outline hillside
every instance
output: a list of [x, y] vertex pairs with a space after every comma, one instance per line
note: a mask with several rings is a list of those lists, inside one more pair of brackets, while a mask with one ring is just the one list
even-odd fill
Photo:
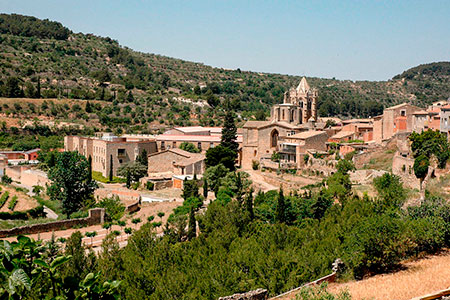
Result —
[[[136, 130], [147, 130], [157, 123], [164, 125], [215, 124], [214, 118], [220, 111], [209, 108], [204, 102], [208, 102], [212, 108], [220, 106], [220, 102], [229, 98], [244, 119], [256, 114], [258, 118], [263, 118], [272, 104], [282, 101], [283, 92], [298, 82], [300, 78], [296, 76], [228, 70], [159, 55], [137, 52], [119, 45], [118, 41], [89, 34], [75, 33], [59, 23], [25, 16], [0, 14], [0, 94], [5, 97], [92, 99], [103, 100], [111, 104], [94, 116], [105, 126], [130, 128], [129, 124], [141, 126]], [[323, 116], [336, 115], [343, 117], [358, 117], [372, 116], [381, 113], [383, 107], [407, 101], [420, 105], [449, 98], [450, 94], [449, 62], [441, 62], [416, 67], [396, 76], [392, 80], [376, 82], [364, 81], [344, 81], [332, 79], [307, 78], [311, 85], [320, 89], [319, 114]], [[13, 114], [18, 112], [4, 107], [2, 113]], [[68, 118], [67, 114], [55, 114], [56, 118]], [[172, 97], [182, 97], [188, 101], [175, 101]], [[124, 106], [129, 106], [124, 113]]]

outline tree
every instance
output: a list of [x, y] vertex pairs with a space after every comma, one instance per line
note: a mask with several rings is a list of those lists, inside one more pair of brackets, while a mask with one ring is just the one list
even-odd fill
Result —
[[3, 96], [11, 98], [15, 98], [23, 96], [23, 93], [19, 86], [19, 84], [20, 80], [16, 77], [8, 77], [5, 84], [5, 89], [4, 94]]
[[85, 234], [87, 238], [88, 236], [91, 240], [91, 248], [93, 245], [93, 239], [97, 234], [97, 232], [95, 231], [91, 231], [93, 232], [86, 232]]
[[411, 149], [413, 153], [414, 158], [424, 155], [426, 158], [431, 158], [433, 154], [437, 159], [439, 168], [444, 168], [447, 162], [450, 157], [450, 147], [447, 138], [445, 134], [438, 131], [439, 130], [434, 131], [430, 129], [419, 134], [419, 133], [414, 132], [408, 137], [411, 141]]
[[384, 207], [400, 207], [404, 202], [406, 198], [406, 194], [402, 184], [399, 176], [390, 173], [386, 173], [381, 176], [374, 178], [373, 183], [376, 189]]
[[92, 157], [93, 156], [89, 155], [88, 160], [88, 177], [87, 181], [90, 182], [92, 181]]
[[208, 183], [210, 187], [214, 192], [216, 196], [219, 190], [220, 184], [221, 186], [221, 181], [226, 175], [229, 171], [224, 165], [220, 164], [217, 165], [212, 167], [207, 168], [204, 175], [207, 179]]
[[165, 214], [165, 213], [160, 211], [160, 212], [157, 213], [157, 216], [160, 217], [162, 223], [162, 219]]
[[286, 206], [285, 199], [284, 197], [282, 188], [280, 187], [279, 193], [277, 201], [276, 212], [276, 221], [279, 223], [285, 223], [286, 221]]
[[110, 156], [110, 161], [109, 176], [109, 181], [112, 182], [113, 180], [113, 158], [111, 154]]
[[98, 186], [95, 181], [88, 181], [89, 175], [88, 163], [85, 157], [77, 152], [63, 152], [58, 154], [55, 165], [49, 171], [49, 179], [51, 180], [51, 184], [48, 189], [48, 193], [51, 199], [61, 201], [62, 203], [63, 212], [69, 216], [71, 214], [79, 210], [84, 204], [88, 200], [92, 199], [93, 193]]
[[217, 147], [209, 148], [206, 153], [206, 158], [205, 162], [207, 167], [216, 166], [220, 164], [221, 164], [227, 168], [229, 170], [234, 172], [235, 168], [236, 153], [228, 148], [223, 146], [224, 145], [218, 145]]
[[183, 183], [183, 190], [182, 195], [181, 195], [184, 200], [186, 200], [191, 197], [194, 197], [199, 198], [199, 191], [198, 184], [197, 180], [189, 180], [185, 179]]
[[249, 192], [248, 191], [247, 196], [245, 200], [246, 208], [246, 210], [249, 216], [250, 220], [252, 220], [254, 219], [253, 202], [253, 188], [251, 188]]
[[140, 163], [135, 161], [136, 162], [129, 162], [119, 167], [120, 168], [116, 171], [118, 175], [126, 178], [127, 180], [127, 187], [129, 188], [131, 184], [131, 182], [138, 182], [140, 178], [141, 178], [147, 175], [147, 167], [146, 167]]
[[193, 206], [191, 206], [189, 215], [189, 219], [187, 236], [188, 240], [191, 240], [196, 237], [196, 226], [195, 211]]
[[89, 101], [87, 101], [86, 104], [85, 109], [86, 113], [91, 113], [92, 111], [92, 107]]
[[191, 153], [199, 153], [200, 151], [195, 145], [189, 142], [183, 142], [182, 144], [181, 142], [180, 149], [181, 149]]
[[413, 167], [414, 173], [416, 177], [420, 180], [420, 190], [422, 190], [422, 184], [428, 173], [428, 171], [430, 163], [429, 157], [427, 157], [423, 154], [422, 154], [415, 158], [415, 159]]
[[141, 153], [137, 156], [136, 161], [138, 162], [147, 168], [148, 168], [148, 154], [146, 149], [143, 149]]
[[226, 112], [224, 120], [223, 129], [222, 127], [221, 145], [229, 149], [235, 153], [235, 159], [237, 158], [239, 145], [236, 141], [237, 139], [237, 129], [234, 118], [233, 112], [231, 109], [229, 104], [227, 105], [226, 106]]
[[343, 159], [340, 159], [336, 166], [338, 172], [343, 173], [341, 174], [346, 174], [350, 171], [355, 170], [355, 166], [354, 165], [351, 161]]
[[38, 77], [37, 80], [37, 85], [35, 98], [36, 98], [40, 99], [41, 97], [41, 90], [40, 77]]
[[205, 176], [203, 179], [203, 195], [205, 199], [206, 200], [208, 196], [208, 182]]

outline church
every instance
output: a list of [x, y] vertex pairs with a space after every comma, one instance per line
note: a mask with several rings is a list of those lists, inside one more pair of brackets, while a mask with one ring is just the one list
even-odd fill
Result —
[[319, 127], [323, 128], [322, 124], [318, 124], [317, 108], [318, 90], [310, 87], [304, 76], [296, 88], [292, 88], [284, 94], [283, 104], [274, 105], [271, 110], [271, 116], [269, 121], [248, 121], [243, 127], [242, 162], [243, 169], [251, 169], [254, 162], [260, 163], [264, 160], [269, 160], [274, 152], [278, 152], [284, 161], [291, 162], [296, 165], [300, 163], [300, 156], [305, 154], [307, 149], [326, 150], [326, 142], [328, 137], [325, 132], [316, 130]]

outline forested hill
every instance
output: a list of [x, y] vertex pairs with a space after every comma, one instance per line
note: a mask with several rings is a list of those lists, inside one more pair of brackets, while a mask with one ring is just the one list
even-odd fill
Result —
[[[141, 98], [152, 99], [158, 101], [175, 96], [183, 96], [194, 101], [205, 99], [214, 107], [227, 98], [233, 99], [237, 109], [246, 118], [255, 113], [264, 111], [267, 116], [269, 106], [282, 100], [283, 92], [290, 87], [296, 85], [300, 78], [296, 76], [241, 71], [210, 67], [206, 65], [158, 55], [138, 52], [122, 46], [114, 40], [89, 34], [75, 33], [59, 23], [26, 16], [0, 14], [0, 92], [5, 97], [34, 97], [115, 100], [121, 103]], [[450, 97], [450, 62], [439, 62], [413, 68], [387, 81], [376, 82], [364, 81], [344, 81], [332, 79], [308, 78], [310, 85], [317, 87], [320, 92], [319, 114], [323, 116], [332, 115], [339, 115], [343, 117], [373, 116], [382, 112], [382, 107], [406, 101], [421, 105]]]

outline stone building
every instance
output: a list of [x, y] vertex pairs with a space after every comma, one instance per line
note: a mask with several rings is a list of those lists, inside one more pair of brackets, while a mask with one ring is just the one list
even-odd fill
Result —
[[117, 169], [122, 165], [126, 163], [135, 161], [145, 148], [148, 154], [157, 152], [157, 148], [156, 141], [147, 139], [146, 140], [132, 139], [115, 136], [109, 133], [108, 133], [94, 137], [66, 136], [64, 140], [64, 151], [77, 151], [87, 158], [91, 155], [92, 159], [92, 170], [101, 173], [105, 177], [109, 176], [111, 157], [113, 164], [113, 174], [116, 175]]
[[278, 122], [282, 121], [298, 125], [307, 123], [311, 119], [317, 122], [317, 105], [318, 91], [312, 88], [311, 89], [304, 76], [297, 87], [298, 88], [292, 88], [288, 91], [284, 93], [283, 103], [281, 104], [274, 105], [271, 110], [271, 120]]
[[172, 148], [160, 152], [149, 154], [148, 159], [148, 172], [149, 174], [170, 172], [175, 175], [186, 175], [203, 174], [205, 167], [204, 161], [205, 159], [205, 155], [198, 153], [192, 153], [176, 148]]
[[[323, 128], [323, 124], [315, 123], [318, 119], [317, 112], [317, 101], [318, 93], [316, 89], [310, 88], [305, 78], [302, 78], [298, 86], [285, 93], [283, 103], [275, 105], [271, 110], [271, 117], [269, 121], [247, 121], [243, 127], [242, 148], [242, 156], [241, 161], [243, 169], [251, 169], [254, 160], [260, 164], [261, 160], [270, 159], [273, 153], [280, 151], [282, 143], [287, 143], [288, 138], [302, 132], [315, 131], [318, 127]], [[311, 140], [307, 139], [306, 144], [297, 141], [301, 149], [319, 147], [315, 144], [310, 144]], [[322, 137], [327, 137], [326, 133], [322, 131]], [[325, 139], [322, 146], [326, 148], [326, 138]]]
[[418, 107], [407, 103], [403, 103], [398, 105], [387, 108], [383, 111], [383, 115], [374, 118], [373, 129], [373, 138], [377, 143], [381, 143], [383, 140], [387, 140], [393, 137], [396, 133], [403, 132], [413, 132], [413, 113], [422, 110]]

